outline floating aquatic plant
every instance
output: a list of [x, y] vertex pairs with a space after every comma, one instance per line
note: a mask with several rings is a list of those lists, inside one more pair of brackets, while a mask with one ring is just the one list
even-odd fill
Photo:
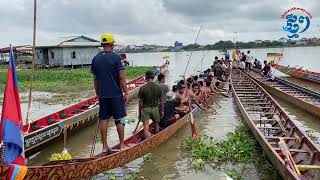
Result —
[[[252, 163], [254, 164], [263, 171], [269, 174], [273, 174], [275, 178], [280, 176], [263, 153], [260, 146], [251, 133], [245, 126], [240, 126], [235, 128], [235, 132], [227, 134], [227, 138], [224, 140], [217, 140], [213, 138], [206, 135], [203, 135], [195, 139], [191, 138], [187, 138], [179, 147], [179, 148], [190, 152], [192, 156], [196, 163], [193, 163], [195, 169], [200, 169], [204, 167], [204, 163], [209, 163], [222, 164], [227, 162], [236, 163]], [[232, 174], [228, 176], [230, 176], [235, 174], [234, 170], [229, 172]], [[196, 162], [199, 161], [199, 163]]]

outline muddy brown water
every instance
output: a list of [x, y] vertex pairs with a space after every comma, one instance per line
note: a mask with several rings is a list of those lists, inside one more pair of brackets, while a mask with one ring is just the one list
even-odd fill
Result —
[[[195, 171], [192, 166], [192, 159], [189, 153], [182, 151], [176, 147], [181, 144], [185, 138], [190, 137], [191, 133], [189, 125], [188, 124], [180, 130], [166, 142], [150, 152], [151, 154], [151, 160], [147, 161], [142, 157], [135, 160], [127, 164], [123, 167], [114, 169], [96, 176], [92, 179], [106, 179], [112, 174], [119, 179], [123, 179], [132, 174], [137, 173], [139, 177], [143, 177], [146, 179], [160, 179], [192, 179], [196, 178], [207, 179], [226, 179], [226, 169], [218, 169], [214, 168], [210, 165], [207, 164], [204, 171]], [[221, 108], [214, 106], [218, 113], [215, 116], [211, 110], [206, 113], [202, 113], [196, 117], [198, 132], [218, 139], [222, 139], [226, 138], [226, 133], [234, 131], [237, 126], [242, 124], [241, 120], [241, 116], [232, 97], [228, 98], [223, 98], [219, 99], [219, 104], [223, 107]], [[68, 137], [68, 145], [69, 151], [74, 158], [81, 158], [88, 157], [90, 153], [93, 134], [95, 126], [93, 125], [72, 136]], [[50, 155], [53, 153], [62, 151], [63, 146], [63, 142], [59, 141], [49, 146], [39, 153], [30, 158], [28, 164], [32, 165], [39, 164], [46, 162]], [[108, 136], [109, 146], [118, 143], [118, 138], [115, 127], [112, 123], [109, 127]], [[136, 118], [137, 101], [133, 101], [128, 108], [129, 115], [127, 119]], [[245, 177], [252, 179], [260, 179], [256, 169], [252, 164], [249, 174]], [[135, 128], [136, 122], [126, 125], [125, 137], [132, 135], [132, 130]], [[96, 148], [96, 152], [100, 152], [102, 147], [98, 141]], [[230, 168], [233, 165], [226, 165]]]

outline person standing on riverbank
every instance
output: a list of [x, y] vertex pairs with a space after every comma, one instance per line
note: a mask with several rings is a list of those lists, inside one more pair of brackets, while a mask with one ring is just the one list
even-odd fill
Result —
[[94, 85], [96, 94], [99, 100], [99, 115], [101, 135], [102, 135], [103, 152], [107, 153], [109, 149], [107, 141], [107, 136], [108, 122], [112, 116], [115, 120], [115, 124], [116, 124], [120, 142], [120, 151], [126, 147], [124, 143], [124, 130], [126, 111], [125, 107], [125, 103], [127, 103], [128, 97], [127, 99], [128, 92], [126, 84], [126, 79], [123, 66], [121, 62], [121, 57], [117, 54], [113, 52], [114, 44], [115, 40], [113, 34], [105, 34], [101, 36], [101, 44], [104, 50], [100, 52], [92, 59], [91, 73], [92, 72], [94, 76]]
[[[155, 131], [155, 133], [159, 133], [159, 126], [160, 118], [163, 116], [164, 112], [164, 103], [160, 88], [159, 87], [154, 81], [153, 83], [154, 76], [154, 72], [149, 70], [145, 74], [145, 76], [147, 83], [140, 88], [138, 93], [139, 101], [139, 117], [142, 122], [143, 122], [144, 130], [144, 135], [146, 139], [150, 137], [149, 126], [149, 122], [150, 118], [154, 123]], [[160, 105], [160, 111], [159, 108], [159, 103]]]
[[251, 71], [251, 67], [253, 62], [253, 57], [250, 53], [250, 51], [247, 51], [246, 60], [246, 68], [249, 73]]

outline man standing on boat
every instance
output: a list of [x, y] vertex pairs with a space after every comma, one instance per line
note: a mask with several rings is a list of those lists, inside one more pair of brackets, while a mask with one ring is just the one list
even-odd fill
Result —
[[[154, 72], [149, 70], [145, 74], [145, 78], [147, 82], [147, 84], [143, 85], [139, 90], [138, 94], [139, 100], [139, 117], [142, 122], [143, 122], [144, 130], [144, 135], [146, 139], [150, 137], [149, 126], [149, 121], [151, 118], [154, 123], [155, 130], [155, 134], [159, 132], [159, 125], [160, 119], [164, 114], [164, 103], [160, 88], [159, 87], [154, 81], [153, 83], [154, 76]], [[159, 103], [160, 105], [160, 111], [159, 108]]]
[[101, 44], [104, 50], [100, 52], [92, 59], [91, 73], [92, 72], [94, 76], [94, 85], [96, 94], [99, 99], [99, 106], [100, 108], [99, 113], [100, 127], [102, 138], [103, 152], [108, 152], [109, 148], [107, 142], [107, 136], [108, 122], [112, 116], [115, 120], [115, 124], [116, 124], [120, 142], [120, 150], [125, 149], [124, 138], [124, 129], [126, 112], [125, 105], [128, 99], [127, 97], [128, 89], [127, 91], [126, 79], [123, 66], [121, 62], [121, 57], [117, 54], [113, 52], [114, 44], [115, 40], [113, 34], [105, 34], [101, 36]]
[[161, 72], [158, 76], [159, 87], [161, 92], [161, 94], [164, 100], [164, 102], [168, 101], [170, 99], [167, 95], [167, 94], [170, 90], [168, 85], [166, 84], [165, 83], [165, 75], [162, 73]]

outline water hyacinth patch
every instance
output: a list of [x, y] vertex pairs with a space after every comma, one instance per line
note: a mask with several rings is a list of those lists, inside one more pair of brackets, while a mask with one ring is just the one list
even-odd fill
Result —
[[[251, 163], [256, 165], [260, 170], [268, 173], [274, 175], [272, 176], [278, 179], [279, 175], [276, 170], [265, 156], [260, 147], [260, 146], [251, 133], [250, 130], [243, 126], [237, 126], [234, 133], [228, 132], [226, 140], [220, 140], [220, 141], [206, 135], [203, 135], [195, 139], [191, 138], [187, 138], [179, 147], [181, 149], [190, 152], [195, 162], [199, 160], [203, 161], [206, 163], [214, 163], [218, 164], [218, 166], [228, 162], [235, 163]], [[200, 169], [204, 167], [204, 164], [200, 163], [193, 163], [193, 167], [196, 169]], [[235, 175], [234, 171], [229, 175]]]

